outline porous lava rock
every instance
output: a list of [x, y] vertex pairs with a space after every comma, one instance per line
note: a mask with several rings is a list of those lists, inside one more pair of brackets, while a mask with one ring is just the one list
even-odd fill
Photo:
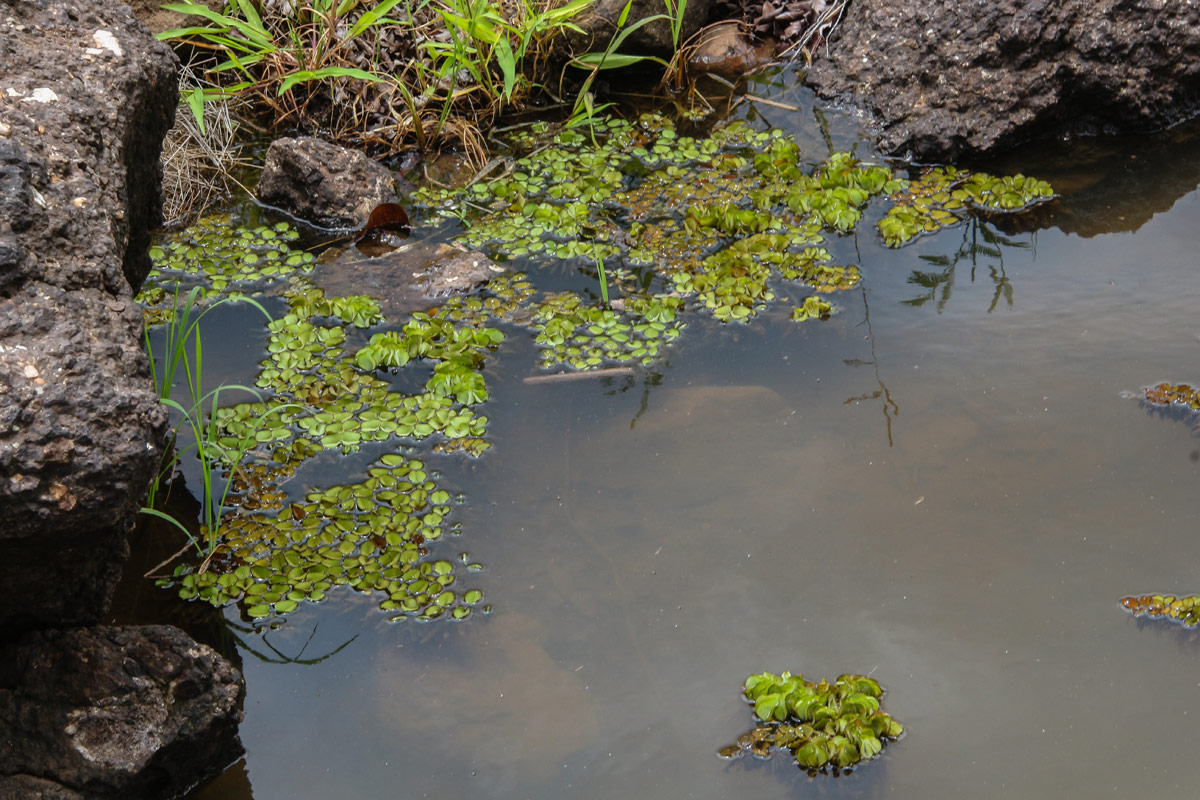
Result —
[[167, 413], [155, 396], [141, 339], [142, 316], [132, 294], [149, 271], [149, 232], [161, 216], [160, 142], [173, 119], [177, 95], [175, 59], [167, 47], [154, 40], [123, 4], [109, 0], [0, 0], [0, 506], [5, 510], [0, 545], [0, 638], [35, 627], [91, 623], [101, 619], [127, 553], [126, 537], [158, 464], [167, 433]]
[[268, 150], [257, 191], [260, 200], [322, 228], [333, 229], [354, 229], [365, 224], [372, 210], [381, 203], [396, 202], [394, 179], [390, 171], [361, 152], [336, 145], [311, 137], [283, 137], [273, 141]]
[[1200, 3], [1165, 0], [854, 0], [829, 48], [808, 73], [807, 82], [822, 96], [844, 100], [867, 111], [877, 125], [878, 143], [883, 151], [927, 161], [945, 161], [1010, 147], [1035, 137], [1160, 129], [1185, 119], [1200, 111]]
[[243, 752], [237, 734], [243, 685], [240, 673], [217, 653], [170, 626], [132, 626], [33, 632], [0, 649], [0, 778], [0, 797], [85, 797], [93, 800], [175, 797], [211, 775], [214, 766], [226, 766]]

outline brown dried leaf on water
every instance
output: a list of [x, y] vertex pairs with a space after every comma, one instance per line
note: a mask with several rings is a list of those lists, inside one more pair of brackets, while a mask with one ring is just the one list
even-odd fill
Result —
[[380, 204], [373, 209], [365, 225], [356, 235], [354, 241], [359, 243], [366, 239], [377, 239], [382, 232], [400, 232], [407, 233], [410, 227], [409, 218], [403, 207], [398, 204], [389, 202]]

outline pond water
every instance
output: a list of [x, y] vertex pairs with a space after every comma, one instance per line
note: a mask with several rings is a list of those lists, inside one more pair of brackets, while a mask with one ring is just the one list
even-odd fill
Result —
[[[695, 319], [663, 363], [644, 374], [555, 384], [525, 383], [537, 371], [533, 344], [512, 337], [487, 367], [491, 450], [479, 460], [444, 457], [434, 465], [467, 501], [453, 510], [464, 534], [446, 545], [487, 565], [474, 579], [496, 611], [461, 622], [389, 624], [376, 599], [346, 591], [287, 616], [285, 625], [238, 646], [248, 687], [241, 736], [248, 754], [192, 800], [357, 797], [452, 798], [996, 798], [1195, 797], [1194, 731], [1200, 722], [1200, 637], [1175, 625], [1136, 621], [1117, 604], [1123, 594], [1200, 591], [1200, 537], [1195, 535], [1200, 438], [1184, 417], [1151, 413], [1126, 395], [1154, 382], [1200, 380], [1200, 191], [1200, 143], [1195, 126], [1151, 137], [1040, 145], [983, 167], [998, 174], [1021, 171], [1049, 180], [1064, 196], [1004, 233], [986, 222], [952, 228], [895, 251], [881, 246], [870, 213], [857, 235], [832, 243], [838, 263], [860, 263], [865, 281], [835, 298], [841, 312], [823, 322], [792, 323], [783, 304], [746, 326]], [[789, 670], [813, 679], [868, 672], [887, 688], [883, 707], [908, 728], [905, 737], [849, 775], [809, 777], [786, 759], [721, 761], [715, 753], [753, 725], [740, 685], [751, 672]], [[750, 116], [791, 132], [808, 153], [865, 146], [851, 118], [826, 111], [824, 133], [805, 90], [786, 84], [750, 88], [799, 111], [760, 105]], [[240, 333], [223, 346], [229, 354], [247, 348]]]

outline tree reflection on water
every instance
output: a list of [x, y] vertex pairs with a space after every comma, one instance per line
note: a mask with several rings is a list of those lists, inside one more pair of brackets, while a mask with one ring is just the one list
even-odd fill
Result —
[[975, 282], [979, 267], [984, 265], [995, 288], [987, 313], [994, 311], [1002, 298], [1011, 308], [1014, 294], [1013, 286], [1004, 269], [1004, 247], [1030, 249], [1036, 247], [1036, 233], [1028, 234], [1028, 241], [1023, 241], [1003, 235], [985, 220], [972, 216], [963, 229], [962, 242], [955, 253], [948, 255], [920, 255], [919, 259], [938, 269], [928, 271], [914, 270], [907, 282], [926, 290], [922, 295], [901, 302], [913, 306], [920, 307], [931, 301], [935, 301], [938, 313], [942, 312], [952, 293], [958, 265], [963, 262], [970, 262], [970, 281]]

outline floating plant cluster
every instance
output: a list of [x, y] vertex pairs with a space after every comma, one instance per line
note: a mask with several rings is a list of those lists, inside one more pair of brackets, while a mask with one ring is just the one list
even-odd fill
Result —
[[813, 773], [831, 768], [835, 771], [851, 769], [861, 762], [876, 757], [888, 743], [903, 735], [903, 727], [879, 707], [883, 690], [875, 680], [862, 675], [842, 674], [832, 684], [824, 680], [814, 684], [786, 671], [779, 675], [767, 672], [750, 676], [745, 683], [744, 696], [753, 707], [759, 725], [737, 739], [737, 743], [721, 749], [718, 754], [725, 758], [737, 758], [748, 753], [767, 759], [775, 750], [789, 751], [799, 767]]
[[832, 305], [818, 296], [814, 295], [806, 298], [802, 305], [793, 310], [792, 315], [792, 319], [796, 321], [803, 321], [812, 318], [826, 319], [834, 310]]
[[[352, 453], [369, 444], [395, 441], [397, 450], [432, 438], [443, 452], [482, 453], [487, 419], [469, 408], [487, 398], [481, 363], [504, 337], [498, 330], [416, 314], [398, 330], [380, 332], [354, 353], [347, 348], [347, 329], [377, 326], [384, 322], [378, 302], [365, 296], [331, 297], [296, 273], [312, 259], [290, 251], [285, 242], [295, 236], [283, 227], [256, 229], [254, 237], [238, 233], [231, 218], [222, 218], [231, 227], [223, 235], [212, 220], [155, 252], [184, 254], [157, 277], [202, 285], [209, 296], [246, 289], [267, 290], [277, 278], [290, 307], [287, 314], [269, 323], [269, 337], [256, 381], [261, 399], [213, 410], [213, 438], [205, 445], [235, 465], [217, 546], [200, 565], [182, 564], [161, 584], [176, 587], [182, 597], [223, 605], [238, 602], [250, 619], [293, 612], [301, 602], [320, 602], [335, 585], [386, 595], [379, 605], [396, 619], [466, 618], [481, 601], [479, 590], [457, 591], [455, 562], [431, 556], [428, 544], [441, 540], [451, 498], [421, 461], [395, 452], [383, 455], [360, 482], [307, 492], [302, 501], [291, 501], [282, 487], [307, 461], [326, 451]], [[377, 368], [400, 367], [410, 361], [421, 361], [433, 369], [422, 392], [400, 393], [375, 374]], [[263, 275], [238, 271], [226, 262], [247, 263], [244, 252], [265, 253], [258, 240], [270, 242], [271, 261], [299, 266]], [[252, 453], [244, 462], [234, 455]]]
[[[187, 566], [176, 571], [182, 594], [222, 605], [232, 601], [246, 602], [251, 618], [292, 611], [300, 600], [318, 601], [332, 585], [346, 584], [358, 590], [388, 592], [380, 608], [429, 620], [445, 612], [460, 620], [471, 612], [448, 587], [455, 580], [451, 562], [439, 561], [437, 576], [429, 577], [426, 542], [439, 540], [449, 494], [439, 489], [420, 463], [390, 453], [359, 483], [308, 494], [305, 503], [287, 505], [279, 488], [305, 460], [324, 450], [355, 451], [365, 444], [393, 439], [420, 440], [435, 436], [464, 442], [458, 449], [477, 455], [489, 445], [483, 438], [488, 420], [466, 408], [488, 397], [479, 366], [504, 336], [493, 329], [464, 327], [418, 315], [396, 332], [385, 332], [394, 352], [388, 359], [368, 355], [380, 347], [370, 343], [351, 358], [344, 350], [345, 328], [313, 324], [312, 313], [350, 324], [373, 319], [377, 309], [368, 298], [326, 298], [320, 290], [308, 286], [289, 295], [293, 312], [269, 324], [268, 358], [262, 362], [257, 385], [270, 393], [271, 399], [217, 409], [218, 443], [232, 451], [255, 445], [259, 460], [234, 475], [233, 514], [222, 532], [222, 560], [216, 568], [197, 573]], [[416, 358], [436, 363], [423, 393], [398, 393], [371, 373], [387, 361], [397, 368]], [[429, 595], [431, 579], [442, 588]], [[251, 573], [236, 578], [244, 565]]]
[[548, 368], [561, 362], [582, 370], [597, 368], [607, 362], [650, 364], [658, 358], [661, 348], [671, 343], [681, 332], [683, 324], [676, 316], [682, 302], [681, 298], [664, 295], [647, 296], [635, 295], [625, 301], [623, 311], [586, 305], [577, 293], [565, 293], [549, 297], [536, 306], [532, 326], [537, 332], [535, 340], [542, 348], [541, 366]]
[[526, 273], [508, 272], [492, 278], [487, 284], [484, 296], [451, 297], [443, 305], [430, 310], [430, 316], [451, 320], [456, 323], [476, 327], [484, 327], [492, 323], [514, 322], [519, 313], [528, 309], [536, 292]]
[[887, 246], [897, 247], [926, 232], [934, 232], [944, 227], [962, 222], [971, 210], [1012, 212], [1024, 210], [1032, 205], [1053, 197], [1053, 189], [1047, 182], [1021, 175], [999, 177], [947, 166], [930, 169], [904, 189], [892, 195], [895, 204], [877, 226]]
[[[490, 249], [499, 256], [577, 261], [581, 267], [600, 259], [616, 267], [649, 268], [671, 293], [694, 300], [722, 321], [744, 320], [761, 311], [776, 294], [768, 283], [775, 279], [804, 282], [824, 293], [852, 287], [860, 280], [857, 268], [831, 265], [828, 251], [813, 246], [823, 241], [821, 230], [846, 231], [855, 226], [869, 197], [905, 186], [884, 167], [863, 165], [847, 154], [839, 154], [810, 174], [801, 169], [800, 148], [778, 131], [758, 132], [745, 123], [733, 122], [702, 138], [680, 136], [662, 116], [644, 115], [636, 122], [605, 120], [596, 141], [566, 129], [551, 137], [546, 129], [526, 134], [520, 143], [537, 151], [516, 161], [510, 176], [461, 191], [423, 189], [417, 197], [436, 214], [458, 216], [469, 206], [488, 210], [464, 235], [465, 244]], [[596, 345], [580, 342], [573, 352], [550, 354], [543, 363], [565, 362], [583, 368], [599, 365]], [[556, 331], [541, 343], [556, 348], [564, 343]], [[651, 297], [660, 302], [667, 292]]]
[[1200, 627], [1200, 596], [1192, 596], [1180, 597], [1156, 594], [1152, 595], [1129, 596], [1121, 599], [1121, 604], [1136, 617], [1166, 618], [1176, 621], [1188, 628]]
[[[858, 267], [834, 265], [828, 251], [820, 246], [827, 235], [854, 231], [869, 200], [886, 195], [899, 204], [880, 226], [886, 242], [895, 246], [927, 230], [961, 221], [969, 209], [1016, 210], [1053, 195], [1048, 184], [1018, 175], [1002, 178], [950, 169], [933, 170], [914, 183], [894, 175], [887, 167], [864, 163], [847, 153], [837, 153], [816, 166], [804, 163], [799, 146], [780, 131], [757, 131], [740, 120], [719, 127], [706, 137], [683, 136], [662, 116], [645, 114], [635, 122], [611, 119], [600, 122], [593, 138], [565, 128], [556, 134], [541, 124], [514, 137], [516, 146], [533, 152], [512, 162], [511, 170], [499, 179], [458, 190], [423, 188], [414, 199], [435, 216], [467, 218], [473, 209], [483, 211], [461, 238], [466, 245], [490, 250], [498, 258], [526, 257], [587, 267], [599, 259], [609, 266], [648, 269], [668, 290], [703, 307], [721, 321], [742, 321], [757, 315], [774, 298], [781, 281], [801, 282], [823, 294], [851, 288], [861, 280]], [[807, 301], [794, 319], [827, 318], [828, 313], [808, 313], [819, 306]], [[545, 361], [578, 364], [578, 354], [564, 360], [560, 354]]]
[[246, 227], [238, 224], [238, 219], [233, 213], [219, 213], [202, 218], [164, 244], [156, 244], [149, 249], [153, 267], [137, 300], [145, 307], [158, 308], [161, 313], [169, 313], [171, 305], [166, 288], [186, 289], [199, 284], [205, 297], [263, 289], [292, 275], [311, 271], [316, 259], [311, 253], [292, 250], [288, 244], [298, 238], [298, 232], [289, 223], [281, 222], [268, 226]]
[[1146, 402], [1156, 405], [1181, 407], [1200, 412], [1200, 391], [1188, 384], [1170, 384], [1163, 382], [1145, 390], [1145, 398]]
[[[411, 617], [424, 622], [444, 615], [463, 620], [479, 605], [483, 594], [476, 589], [457, 592], [455, 562], [431, 558], [427, 544], [442, 538], [452, 496], [438, 487], [422, 461], [397, 454], [385, 454], [370, 468], [364, 481], [308, 493], [303, 502], [287, 503], [278, 492], [266, 500], [253, 487], [265, 473], [251, 471], [237, 478], [242, 498], [251, 498], [252, 512], [243, 505], [224, 530], [224, 546], [215, 567], [199, 573], [181, 565], [174, 578], [184, 599], [198, 598], [216, 605], [242, 601], [247, 616], [254, 619], [293, 612], [301, 602], [320, 602], [331, 588], [346, 585], [358, 591], [385, 593], [380, 609], [391, 612], [393, 621]], [[470, 573], [483, 569], [464, 553], [458, 559]], [[277, 486], [278, 473], [268, 476], [267, 486]]]

